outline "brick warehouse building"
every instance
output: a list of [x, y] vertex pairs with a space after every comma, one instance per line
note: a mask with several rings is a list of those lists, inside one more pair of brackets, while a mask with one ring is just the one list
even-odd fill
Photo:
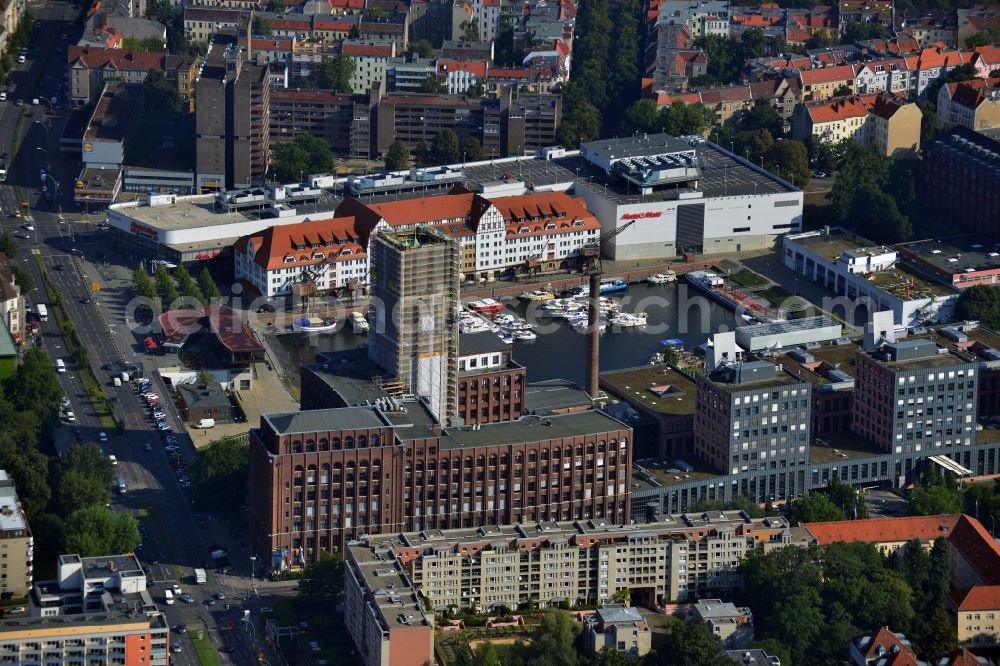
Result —
[[420, 228], [372, 236], [372, 302], [385, 305], [371, 310], [372, 332], [366, 359], [349, 360], [351, 354], [332, 355], [319, 365], [302, 367], [302, 412], [265, 415], [250, 435], [250, 527], [252, 547], [275, 568], [296, 567], [316, 561], [322, 551], [343, 550], [347, 542], [365, 535], [531, 521], [601, 519], [624, 524], [630, 516], [632, 428], [598, 410], [524, 416], [524, 368], [511, 360], [509, 348], [480, 336], [459, 336], [452, 313], [458, 298], [458, 243], [431, 229]]
[[294, 567], [316, 561], [322, 551], [343, 550], [347, 542], [363, 535], [553, 520], [604, 519], [617, 524], [630, 522], [629, 491], [631, 484], [631, 428], [601, 412], [591, 411], [541, 417], [527, 416], [515, 421], [443, 430], [420, 401], [403, 401], [383, 412], [379, 407], [350, 407], [261, 416], [260, 426], [250, 432], [250, 531], [255, 552], [269, 555], [271, 568]]

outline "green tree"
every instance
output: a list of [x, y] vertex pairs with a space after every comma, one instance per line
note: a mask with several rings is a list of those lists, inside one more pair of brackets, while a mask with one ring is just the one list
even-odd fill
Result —
[[251, 30], [252, 34], [256, 36], [270, 36], [272, 33], [269, 21], [265, 18], [258, 14], [254, 14], [252, 21]]
[[962, 320], [977, 320], [987, 327], [995, 330], [1000, 328], [1000, 290], [988, 285], [978, 285], [963, 290], [955, 306], [955, 317]]
[[178, 298], [178, 293], [173, 280], [163, 264], [158, 264], [156, 269], [155, 280], [156, 288], [159, 295], [162, 299], [165, 309], [169, 309]]
[[66, 520], [64, 544], [64, 551], [87, 557], [120, 554], [130, 552], [141, 542], [137, 521], [130, 514], [122, 512], [113, 512], [103, 506], [91, 506], [74, 512]]
[[110, 498], [109, 485], [89, 476], [78, 470], [70, 470], [61, 475], [56, 486], [56, 501], [60, 515], [68, 516], [81, 509], [94, 506], [103, 506]]
[[485, 150], [478, 140], [472, 137], [466, 137], [459, 143], [459, 153], [461, 151], [463, 162], [474, 162], [483, 160], [485, 157]]
[[202, 301], [202, 294], [196, 283], [189, 274], [183, 264], [180, 264], [174, 272], [174, 277], [178, 285], [183, 296], [194, 300], [200, 302]]
[[355, 64], [352, 59], [342, 54], [338, 54], [332, 58], [324, 58], [320, 64], [318, 71], [317, 84], [322, 88], [349, 94], [353, 92], [351, 81], [355, 72]]
[[416, 56], [424, 59], [433, 57], [436, 53], [431, 42], [425, 38], [421, 38], [410, 42], [407, 48], [407, 52]]
[[576, 652], [574, 645], [580, 629], [570, 619], [567, 613], [560, 612], [549, 612], [544, 615], [540, 624], [533, 633], [531, 642], [527, 650], [528, 654], [526, 662], [535, 666], [576, 666], [577, 662]]
[[473, 19], [464, 20], [460, 25], [460, 40], [466, 42], [478, 42], [480, 38], [479, 28]]
[[784, 178], [790, 181], [798, 187], [803, 187], [808, 184], [810, 175], [806, 147], [802, 142], [795, 140], [782, 140], [773, 144], [767, 155], [767, 161], [776, 167]]
[[421, 83], [420, 92], [430, 94], [446, 94], [448, 91], [447, 86], [433, 75], [428, 75]]
[[[0, 469], [4, 469], [14, 481], [20, 503], [29, 519], [42, 514], [51, 498], [51, 489], [48, 477], [48, 460], [46, 456], [33, 447], [27, 447], [18, 441], [8, 432], [0, 432]], [[5, 421], [5, 426], [11, 421]], [[37, 439], [37, 430], [34, 436]]]
[[274, 176], [279, 182], [300, 182], [305, 176], [313, 174], [333, 173], [335, 169], [335, 161], [329, 146], [324, 140], [307, 133], [299, 135], [293, 142], [281, 144], [275, 149], [272, 164]]
[[850, 485], [842, 482], [838, 476], [833, 476], [826, 490], [832, 503], [841, 509], [848, 518], [859, 519], [868, 519], [867, 505], [864, 500], [863, 496]]
[[385, 159], [385, 166], [387, 170], [392, 171], [404, 170], [408, 167], [410, 156], [409, 150], [405, 143], [397, 139], [391, 143]]
[[430, 157], [433, 163], [437, 165], [446, 164], [453, 164], [458, 162], [460, 157], [459, 152], [459, 144], [457, 136], [453, 130], [449, 129], [443, 129], [436, 134], [430, 149]]
[[286, 10], [286, 4], [285, 0], [270, 0], [268, 5], [268, 9], [271, 13], [280, 14], [284, 13]]
[[221, 298], [221, 293], [206, 266], [198, 275], [197, 283], [203, 297], [207, 302]]
[[740, 123], [743, 128], [747, 130], [765, 130], [779, 136], [782, 132], [782, 121], [770, 100], [764, 99], [757, 99]]
[[466, 90], [465, 95], [471, 99], [481, 99], [485, 94], [485, 85], [480, 81], [474, 81]]
[[138, 294], [151, 300], [155, 300], [157, 296], [157, 289], [152, 279], [145, 270], [141, 264], [133, 274], [133, 284]]
[[105, 486], [111, 483], [115, 475], [113, 465], [104, 453], [99, 444], [92, 442], [84, 445], [76, 444], [69, 447], [65, 454], [54, 461], [54, 473], [56, 477], [60, 477], [72, 471], [77, 471]]
[[299, 582], [299, 591], [302, 596], [330, 600], [337, 600], [344, 590], [344, 576], [345, 564], [339, 553], [331, 553], [323, 552], [318, 562], [308, 565], [303, 572]]
[[501, 662], [496, 649], [492, 642], [486, 640], [475, 652], [475, 663], [481, 666], [501, 666]]
[[146, 108], [170, 111], [175, 114], [181, 110], [181, 99], [177, 88], [168, 81], [163, 71], [159, 70], [149, 70], [143, 83]]
[[691, 513], [697, 514], [712, 511], [721, 511], [728, 510], [743, 511], [751, 518], [761, 518], [765, 516], [765, 511], [752, 498], [744, 494], [735, 497], [728, 502], [704, 500], [700, 500], [693, 505], [690, 509]]
[[638, 97], [641, 89], [640, 80], [640, 72], [641, 58], [639, 49], [642, 41], [639, 37], [639, 23], [642, 12], [642, 5], [636, 0], [627, 0], [614, 4], [611, 10], [614, 29], [607, 65], [609, 78], [607, 82], [607, 95], [609, 100], [614, 100], [614, 104], [608, 103], [605, 108], [604, 119], [607, 130], [619, 126], [622, 110], [628, 108]]
[[683, 664], [687, 666], [716, 666], [726, 660], [726, 656], [722, 651], [720, 641], [712, 635], [705, 624], [698, 622], [688, 622], [678, 619], [670, 619], [667, 624], [668, 628], [668, 647], [665, 654], [666, 660], [661, 663], [674, 664]]
[[39, 417], [39, 421], [43, 423], [50, 421], [58, 411], [63, 392], [51, 360], [43, 350], [33, 347], [23, 354], [22, 362], [13, 375], [7, 378], [5, 385], [5, 391], [7, 398], [15, 409], [26, 412], [33, 412]]
[[812, 492], [790, 502], [788, 506], [788, 518], [792, 525], [805, 522], [821, 522], [847, 519], [844, 512], [831, 501], [828, 495], [821, 492]]
[[4, 231], [0, 236], [0, 252], [6, 255], [8, 259], [12, 259], [16, 256], [18, 247], [14, 236], [8, 231]]
[[[654, 99], [640, 99], [625, 110], [621, 122], [621, 130], [622, 134], [630, 135], [636, 133], [655, 133], [661, 128], [660, 113]], [[675, 104], [684, 104], [679, 102]]]
[[772, 638], [762, 640], [754, 641], [752, 645], [752, 649], [757, 649], [764, 650], [769, 656], [778, 656], [781, 666], [791, 666], [793, 662], [790, 649], [778, 640]]
[[33, 289], [33, 282], [29, 273], [19, 266], [15, 265], [11, 267], [11, 272], [15, 283], [19, 288], [22, 295], [25, 295]]
[[195, 505], [204, 511], [216, 511], [224, 513], [235, 513], [240, 511], [247, 497], [249, 468], [247, 444], [236, 437], [222, 439], [211, 443], [191, 467], [192, 492]]
[[929, 469], [922, 477], [920, 483], [910, 490], [907, 500], [908, 509], [911, 515], [932, 515], [961, 513], [962, 503], [961, 493], [951, 474], [943, 475]]

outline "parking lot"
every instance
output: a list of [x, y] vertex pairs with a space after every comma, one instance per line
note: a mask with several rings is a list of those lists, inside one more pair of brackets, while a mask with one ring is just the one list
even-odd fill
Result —
[[906, 500], [892, 491], [879, 489], [871, 489], [865, 492], [865, 500], [869, 511], [870, 517], [882, 517], [901, 516], [907, 514], [907, 505]]

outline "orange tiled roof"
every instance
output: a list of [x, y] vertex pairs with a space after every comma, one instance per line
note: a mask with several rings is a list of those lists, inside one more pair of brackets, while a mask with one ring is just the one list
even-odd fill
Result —
[[953, 545], [979, 575], [985, 584], [995, 584], [1000, 583], [1000, 547], [979, 521], [969, 515], [962, 515], [949, 538], [949, 542]]
[[463, 61], [439, 58], [436, 63], [438, 74], [444, 74], [454, 71], [462, 71], [467, 72], [479, 78], [485, 78], [487, 73], [487, 61]]
[[936, 662], [937, 666], [983, 666], [984, 662], [973, 653], [966, 648], [963, 648], [951, 656], [950, 654], [945, 660]]
[[[277, 225], [257, 233], [242, 237], [234, 244], [234, 249], [247, 255], [249, 246], [254, 246], [254, 262], [267, 270], [302, 267], [324, 262], [331, 253], [344, 259], [355, 259], [366, 255], [365, 239], [357, 231], [354, 217], [342, 217], [284, 225]], [[286, 257], [294, 258], [293, 262], [285, 262]], [[323, 257], [313, 257], [317, 253], [323, 253]]]
[[875, 100], [875, 94], [869, 95], [856, 95], [848, 97], [835, 98], [831, 101], [812, 104], [807, 104], [806, 108], [811, 119], [814, 124], [821, 124], [853, 118], [862, 118], [868, 115]]
[[365, 0], [326, 0], [331, 9], [337, 8], [342, 9], [364, 9], [365, 5]]
[[473, 201], [477, 195], [470, 193], [461, 193], [428, 197], [392, 202], [373, 204], [367, 204], [366, 207], [383, 219], [391, 226], [397, 226], [424, 223], [435, 223], [445, 220], [465, 218], [470, 212]]
[[1000, 86], [1000, 78], [994, 78], [985, 79], [974, 79], [967, 81], [946, 84], [948, 94], [952, 101], [968, 107], [975, 108], [986, 99], [986, 89]]
[[981, 585], [951, 592], [949, 596], [958, 611], [972, 611], [995, 610], [1000, 609], [1000, 585]]
[[292, 51], [292, 40], [280, 38], [276, 39], [268, 38], [253, 38], [251, 41], [251, 46], [254, 51], [262, 50], [263, 51]]
[[869, 643], [864, 654], [867, 660], [873, 660], [882, 655], [894, 655], [893, 659], [889, 662], [890, 666], [917, 666], [917, 659], [911, 648], [887, 627], [881, 627]]
[[854, 65], [844, 65], [832, 67], [800, 71], [800, 78], [803, 85], [811, 85], [823, 83], [830, 83], [854, 79], [858, 70], [858, 66]]
[[982, 60], [987, 63], [996, 63], [1000, 62], [1000, 46], [992, 45], [977, 47], [974, 51], [974, 57]]
[[70, 46], [67, 57], [68, 63], [71, 65], [77, 62], [90, 69], [104, 69], [137, 70], [147, 71], [152, 69], [162, 71], [164, 67], [164, 54], [155, 52], [140, 52], [94, 47], [88, 47]]
[[342, 54], [349, 57], [391, 57], [393, 53], [393, 44], [369, 44], [345, 42], [342, 46]]
[[[589, 212], [582, 200], [571, 196], [563, 192], [544, 192], [532, 194], [499, 198], [490, 201], [499, 210], [507, 223], [506, 236], [532, 236], [542, 234], [554, 234], [601, 228], [600, 222]], [[545, 229], [546, 224], [556, 224], [555, 229]], [[573, 221], [582, 221], [582, 225], [573, 226]], [[533, 221], [532, 217], [539, 218]]]
[[862, 541], [872, 543], [888, 543], [908, 541], [914, 539], [933, 540], [940, 536], [949, 537], [955, 530], [960, 518], [956, 513], [942, 515], [868, 519], [807, 523], [801, 524], [816, 540], [821, 545], [838, 542], [847, 542]]
[[936, 48], [924, 48], [918, 54], [905, 57], [906, 62], [909, 69], [916, 71], [949, 66], [956, 66], [964, 62], [963, 54], [957, 50], [948, 50]]

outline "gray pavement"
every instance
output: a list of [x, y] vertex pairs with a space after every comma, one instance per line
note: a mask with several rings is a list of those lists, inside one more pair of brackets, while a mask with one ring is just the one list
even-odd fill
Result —
[[[65, 54], [59, 36], [77, 12], [66, 2], [48, 2], [31, 7], [42, 26], [33, 43], [42, 45], [40, 55], [12, 72], [7, 102], [0, 102], [0, 151], [8, 153], [10, 162], [8, 181], [0, 185], [0, 229], [19, 232], [17, 261], [31, 274], [35, 287], [28, 296], [32, 304], [48, 303], [35, 257], [40, 257], [89, 356], [94, 371], [109, 396], [117, 400], [116, 416], [125, 427], [122, 435], [102, 428], [72, 362], [59, 378], [78, 420], [70, 429], [79, 431], [83, 440], [94, 441], [103, 429], [109, 436], [105, 451], [118, 457], [118, 473], [127, 481], [127, 494], [116, 497], [112, 509], [131, 512], [139, 518], [146, 538], [137, 552], [149, 569], [155, 599], [162, 600], [163, 585], [178, 583], [196, 599], [192, 604], [161, 605], [171, 625], [183, 622], [193, 629], [205, 628], [223, 663], [254, 664], [263, 628], [249, 631], [239, 622], [244, 607], [251, 609], [255, 620], [260, 603], [255, 597], [243, 603], [249, 588], [250, 553], [245, 544], [215, 517], [209, 517], [203, 530], [195, 518], [188, 492], [180, 486], [159, 437], [132, 385], [111, 386], [112, 370], [102, 370], [106, 365], [120, 371], [122, 361], [141, 360], [135, 339], [124, 323], [123, 310], [131, 292], [123, 268], [104, 264], [104, 242], [92, 223], [97, 217], [82, 215], [72, 207], [72, 185], [79, 165], [64, 160], [57, 147], [65, 116], [48, 116], [45, 106], [31, 106], [29, 100], [46, 92], [50, 97], [65, 74]], [[52, 359], [67, 358], [65, 344], [50, 308], [49, 321], [40, 323], [41, 344]], [[163, 402], [187, 463], [198, 456], [169, 400]], [[229, 551], [234, 573], [225, 577], [211, 569], [210, 546], [220, 546]], [[175, 633], [171, 641], [179, 643], [184, 651], [172, 655], [171, 663], [180, 666], [199, 663], [188, 638]], [[58, 201], [49, 201], [39, 189], [43, 181], [49, 189], [54, 181], [63, 184]], [[207, 566], [210, 570], [207, 584], [193, 585], [193, 568]], [[203, 601], [217, 592], [224, 592], [228, 600], [208, 606]], [[166, 398], [166, 387], [154, 377], [154, 391]], [[258, 584], [263, 595], [271, 594], [269, 584]], [[38, 174], [43, 166], [50, 175], [42, 181]], [[24, 211], [21, 220], [12, 216], [15, 209]], [[15, 99], [25, 99], [25, 106], [16, 107]], [[35, 227], [31, 232], [23, 228], [24, 223]], [[285, 586], [276, 593], [291, 593]]]

